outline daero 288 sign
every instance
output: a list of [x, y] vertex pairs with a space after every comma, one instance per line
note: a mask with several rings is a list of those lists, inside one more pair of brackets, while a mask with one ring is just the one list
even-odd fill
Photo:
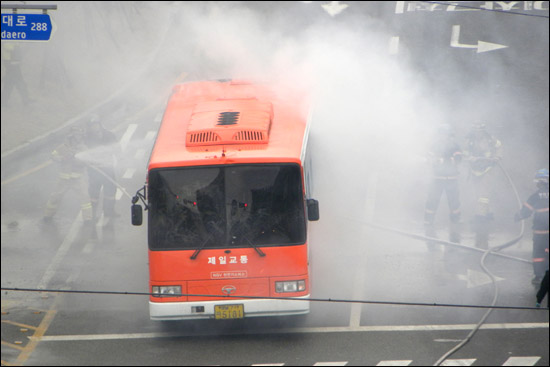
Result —
[[52, 31], [52, 23], [48, 14], [1, 14], [1, 37], [2, 41], [7, 41], [11, 40], [16, 41], [49, 41]]

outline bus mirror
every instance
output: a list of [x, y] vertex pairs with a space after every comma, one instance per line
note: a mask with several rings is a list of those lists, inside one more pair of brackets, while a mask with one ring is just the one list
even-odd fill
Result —
[[132, 224], [136, 226], [142, 225], [143, 218], [143, 214], [141, 205], [135, 204], [134, 203], [131, 207], [131, 216]]
[[307, 199], [307, 204], [308, 220], [311, 221], [318, 221], [319, 219], [319, 205], [317, 200], [311, 199]]

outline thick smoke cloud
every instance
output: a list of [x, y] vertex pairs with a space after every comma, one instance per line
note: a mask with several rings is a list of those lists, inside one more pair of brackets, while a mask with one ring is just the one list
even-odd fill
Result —
[[[509, 59], [491, 61], [486, 67], [490, 71], [467, 76], [456, 71], [464, 60], [454, 59], [442, 50], [438, 69], [433, 72], [419, 61], [410, 59], [411, 51], [402, 43], [398, 55], [390, 55], [388, 46], [391, 35], [377, 19], [358, 14], [348, 23], [329, 16], [316, 4], [292, 4], [299, 14], [287, 13], [285, 4], [234, 2], [69, 2], [60, 4], [52, 16], [58, 29], [47, 45], [24, 45], [29, 57], [25, 76], [37, 97], [50, 99], [48, 106], [24, 116], [17, 115], [22, 124], [15, 126], [2, 123], [2, 145], [16, 135], [20, 126], [31, 126], [37, 134], [94, 105], [126, 85], [139, 80], [139, 88], [126, 90], [128, 106], [147, 105], [153, 101], [166, 100], [173, 81], [226, 78], [257, 78], [309, 89], [314, 101], [311, 140], [314, 157], [314, 196], [321, 204], [321, 222], [313, 224], [317, 268], [334, 268], [333, 257], [337, 257], [345, 272], [335, 276], [343, 293], [349, 290], [341, 286], [355, 276], [349, 264], [357, 264], [357, 255], [384, 250], [391, 253], [395, 238], [385, 241], [365, 241], [370, 233], [359, 223], [370, 220], [421, 232], [429, 171], [425, 156], [435, 128], [444, 122], [454, 126], [458, 138], [463, 139], [471, 123], [484, 120], [505, 144], [505, 165], [516, 182], [523, 197], [533, 190], [532, 177], [534, 170], [548, 165], [548, 126], [541, 132], [538, 113], [523, 108], [528, 101], [538, 98], [548, 121], [548, 89], [541, 89], [532, 94], [529, 80], [507, 75]], [[507, 181], [503, 179], [495, 189], [500, 199], [498, 220], [509, 226], [516, 203]], [[438, 217], [444, 228], [447, 221], [446, 202], [443, 198]], [[465, 220], [472, 214], [466, 189], [463, 196]], [[315, 273], [316, 284], [331, 283], [328, 274]], [[461, 187], [469, 188], [464, 165]], [[423, 244], [416, 243], [413, 248], [424, 252]], [[547, 24], [542, 24], [541, 34], [548, 34]], [[334, 296], [333, 289], [326, 288], [326, 295]], [[121, 161], [130, 161], [131, 157], [122, 157]], [[43, 79], [43, 89], [37, 84]], [[548, 59], [539, 61], [548, 65]]]

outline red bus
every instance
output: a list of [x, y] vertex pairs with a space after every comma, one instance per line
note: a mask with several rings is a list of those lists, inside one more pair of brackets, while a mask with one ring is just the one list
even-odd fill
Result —
[[132, 224], [142, 225], [142, 206], [136, 203], [141, 199], [148, 213], [148, 234], [150, 317], [155, 320], [202, 319], [208, 318], [225, 319], [264, 316], [282, 316], [308, 313], [310, 289], [307, 231], [308, 221], [319, 220], [318, 202], [310, 197], [310, 160], [307, 148], [309, 119], [307, 95], [291, 89], [244, 81], [220, 80], [191, 82], [175, 86], [167, 105], [149, 161], [146, 184], [132, 200]]

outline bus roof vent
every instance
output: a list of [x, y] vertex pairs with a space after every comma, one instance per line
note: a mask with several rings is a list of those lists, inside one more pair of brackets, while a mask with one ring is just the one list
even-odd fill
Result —
[[230, 125], [234, 125], [236, 124], [239, 117], [239, 112], [222, 112], [219, 114], [217, 126], [218, 125], [224, 125], [222, 126]]
[[273, 114], [271, 103], [258, 101], [257, 99], [237, 99], [229, 100], [225, 99], [200, 103], [195, 106], [188, 127], [186, 139], [186, 145], [190, 147], [195, 146], [236, 144], [264, 144], [268, 142], [271, 123]]

